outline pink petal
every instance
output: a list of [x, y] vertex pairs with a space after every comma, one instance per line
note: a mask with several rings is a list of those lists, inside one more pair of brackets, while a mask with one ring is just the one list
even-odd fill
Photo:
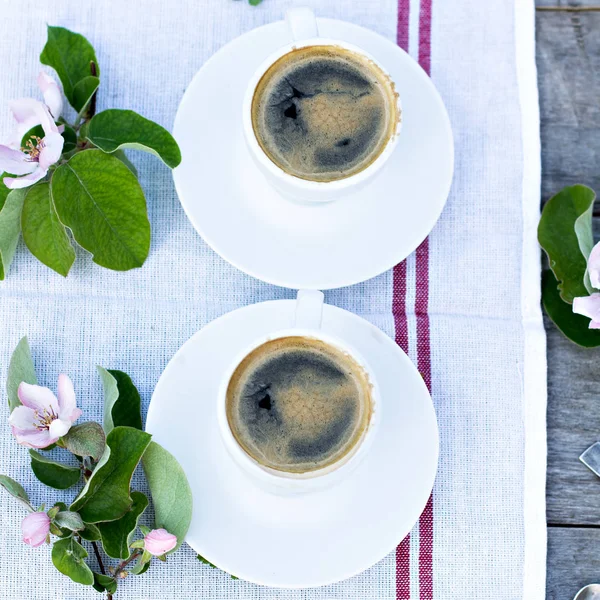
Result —
[[33, 163], [37, 165], [37, 167], [35, 171], [29, 174], [19, 178], [5, 177], [3, 179], [5, 185], [11, 189], [19, 189], [28, 187], [45, 177], [47, 173], [47, 169], [39, 167], [39, 163]]
[[63, 436], [68, 432], [71, 427], [71, 421], [59, 419], [56, 419], [51, 422], [49, 429], [49, 434], [51, 438], [55, 438], [57, 439]]
[[33, 547], [37, 547], [44, 543], [50, 531], [50, 517], [44, 512], [34, 512], [27, 515], [22, 522], [22, 526], [23, 542], [32, 546]]
[[600, 242], [595, 245], [590, 254], [587, 265], [589, 275], [591, 284], [595, 289], [600, 289]]
[[595, 321], [591, 320], [589, 325], [589, 329], [600, 329], [600, 321]]
[[58, 414], [61, 419], [68, 419], [72, 421], [76, 419], [70, 419], [73, 412], [78, 409], [76, 407], [76, 398], [73, 384], [70, 378], [65, 374], [60, 374], [58, 378], [58, 402], [59, 410]]
[[42, 71], [41, 71], [37, 80], [39, 86], [43, 94], [45, 103], [53, 117], [56, 119], [60, 116], [63, 106], [63, 100], [61, 91], [57, 83], [53, 77]]
[[12, 432], [16, 439], [17, 443], [26, 447], [39, 449], [44, 448], [56, 442], [59, 438], [52, 438], [48, 430], [46, 429], [33, 431], [31, 430], [22, 430], [12, 426]]
[[573, 312], [579, 314], [583, 315], [595, 321], [600, 321], [600, 293], [595, 293], [589, 296], [574, 298], [573, 303]]
[[41, 169], [48, 169], [53, 164], [57, 162], [61, 156], [64, 143], [64, 138], [57, 132], [49, 132], [43, 139], [43, 146], [40, 151], [39, 158], [39, 165]]
[[177, 544], [177, 539], [175, 535], [171, 534], [166, 530], [162, 528], [151, 530], [145, 537], [144, 542], [145, 549], [151, 554], [155, 556], [159, 556], [173, 549]]
[[42, 412], [45, 410], [52, 411], [57, 415], [59, 409], [58, 402], [53, 393], [46, 387], [36, 385], [32, 385], [22, 381], [18, 388], [18, 395], [19, 399], [23, 405], [38, 411]]
[[14, 116], [18, 123], [29, 122], [27, 123], [35, 122], [35, 124], [41, 124], [46, 136], [49, 132], [57, 132], [57, 127], [47, 107], [42, 103], [31, 98], [25, 98], [13, 101], [9, 104]]
[[30, 160], [27, 155], [20, 151], [16, 150], [4, 145], [0, 145], [0, 171], [18, 175], [24, 175], [33, 172], [38, 166], [36, 162]]
[[36, 420], [36, 414], [34, 409], [26, 406], [16, 406], [11, 413], [9, 417], [9, 424], [23, 431], [29, 431], [27, 430], [37, 431]]

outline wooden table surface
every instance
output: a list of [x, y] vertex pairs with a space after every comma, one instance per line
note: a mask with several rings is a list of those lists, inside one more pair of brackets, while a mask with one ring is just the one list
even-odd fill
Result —
[[[600, 439], [600, 349], [584, 350], [567, 341], [550, 322], [546, 319], [548, 372], [548, 469], [547, 492], [548, 547], [547, 570], [547, 600], [571, 600], [579, 588], [588, 583], [600, 581], [600, 480], [578, 461], [578, 457], [588, 446]], [[542, 203], [567, 184], [585, 183], [600, 193], [600, 0], [537, 0], [537, 59], [541, 114], [542, 161]], [[595, 218], [596, 240], [600, 233], [600, 217]]]

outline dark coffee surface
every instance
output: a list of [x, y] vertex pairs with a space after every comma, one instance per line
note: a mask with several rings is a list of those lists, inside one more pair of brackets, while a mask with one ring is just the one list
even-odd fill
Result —
[[234, 436], [247, 453], [264, 466], [288, 472], [306, 472], [327, 466], [337, 461], [353, 449], [364, 433], [371, 415], [370, 385], [362, 368], [351, 358], [340, 351], [318, 340], [301, 337], [288, 337], [265, 343], [254, 351], [239, 365], [230, 382], [227, 393], [227, 408], [228, 420]]
[[274, 63], [260, 81], [255, 92], [252, 109], [254, 130], [261, 146], [271, 160], [287, 172], [301, 178], [318, 181], [330, 181], [347, 177], [363, 170], [379, 156], [393, 132], [397, 120], [394, 91], [391, 83], [376, 65], [345, 49], [333, 46], [313, 46], [292, 51]]

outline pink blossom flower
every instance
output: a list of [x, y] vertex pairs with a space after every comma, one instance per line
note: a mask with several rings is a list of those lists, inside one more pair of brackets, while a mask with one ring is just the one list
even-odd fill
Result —
[[80, 409], [76, 407], [76, 399], [72, 382], [67, 375], [61, 374], [58, 379], [58, 398], [47, 388], [22, 382], [18, 389], [18, 396], [23, 405], [15, 408], [8, 419], [14, 435], [18, 443], [31, 448], [44, 448], [54, 443], [68, 432], [73, 422], [77, 420], [82, 413]]
[[144, 538], [144, 549], [154, 556], [160, 556], [173, 549], [177, 544], [177, 537], [166, 530], [162, 528], [151, 530]]
[[44, 512], [32, 512], [23, 519], [22, 524], [23, 542], [32, 546], [33, 547], [37, 547], [43, 544], [47, 538], [50, 528], [50, 517]]
[[583, 315], [591, 319], [589, 326], [590, 329], [600, 329], [600, 293], [595, 293], [588, 296], [574, 298], [573, 303], [573, 312], [579, 314]]
[[595, 245], [590, 254], [588, 259], [587, 266], [588, 273], [590, 278], [590, 282], [593, 288], [600, 289], [600, 242]]
[[[58, 85], [53, 78], [42, 71], [38, 77], [38, 84], [44, 96], [45, 104], [31, 98], [24, 98], [10, 102], [10, 107], [17, 124], [15, 131], [8, 145], [0, 145], [0, 171], [20, 176], [19, 178], [5, 177], [4, 182], [10, 189], [27, 187], [42, 179], [46, 174], [50, 166], [58, 161], [62, 152], [64, 141], [60, 134], [65, 126], [57, 126], [54, 121], [59, 116], [63, 106], [62, 96]], [[32, 138], [27, 141], [26, 147], [20, 148], [22, 137], [30, 130], [37, 125], [41, 125], [44, 131], [44, 138]]]

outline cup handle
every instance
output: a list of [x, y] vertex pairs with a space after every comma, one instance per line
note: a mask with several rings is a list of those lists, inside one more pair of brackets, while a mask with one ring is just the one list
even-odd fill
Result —
[[309, 7], [297, 7], [289, 9], [286, 13], [285, 18], [291, 38], [294, 42], [308, 39], [318, 37], [318, 29], [315, 14]]
[[295, 316], [295, 327], [305, 329], [320, 329], [322, 322], [322, 315], [324, 300], [324, 296], [322, 292], [317, 290], [299, 290], [297, 296]]

